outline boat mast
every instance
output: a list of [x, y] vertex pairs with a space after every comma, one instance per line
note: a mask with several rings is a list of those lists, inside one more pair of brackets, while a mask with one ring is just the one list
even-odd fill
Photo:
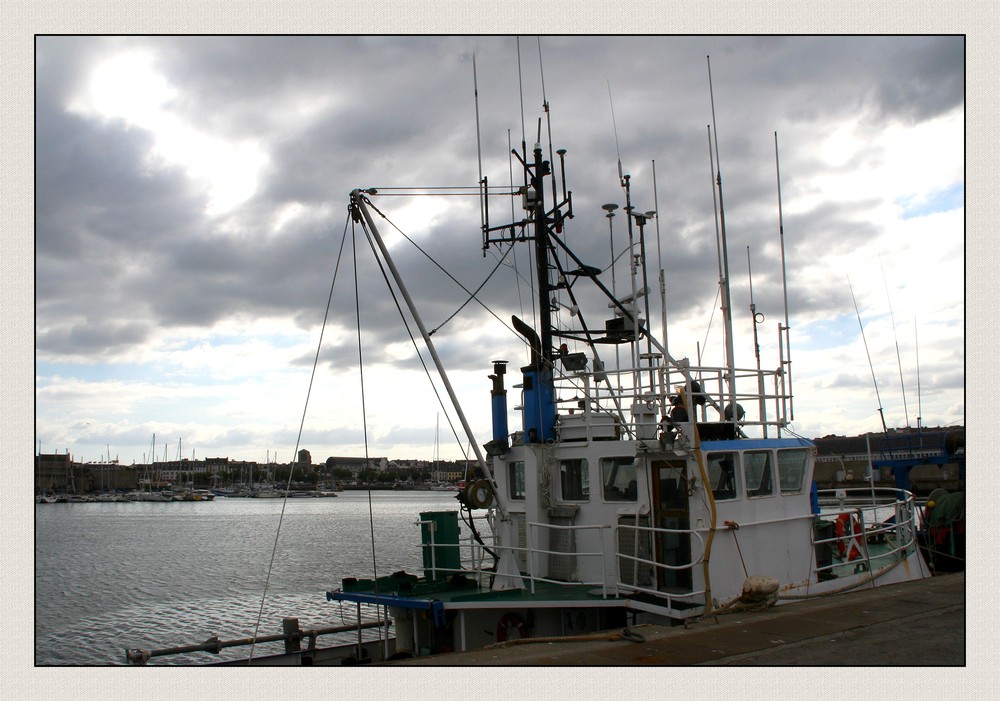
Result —
[[548, 230], [544, 209], [543, 178], [548, 173], [549, 163], [543, 160], [543, 154], [539, 138], [534, 147], [534, 166], [529, 171], [528, 202], [534, 227], [535, 260], [538, 290], [538, 303], [540, 338], [539, 359], [541, 367], [552, 367], [553, 352], [551, 320], [552, 294], [553, 289], [549, 277], [548, 249], [549, 245]]

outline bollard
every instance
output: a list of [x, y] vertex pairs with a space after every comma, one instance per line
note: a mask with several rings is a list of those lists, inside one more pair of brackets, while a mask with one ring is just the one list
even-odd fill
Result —
[[284, 618], [282, 623], [283, 631], [285, 638], [285, 653], [296, 653], [301, 651], [301, 634], [299, 626], [299, 622], [297, 618]]

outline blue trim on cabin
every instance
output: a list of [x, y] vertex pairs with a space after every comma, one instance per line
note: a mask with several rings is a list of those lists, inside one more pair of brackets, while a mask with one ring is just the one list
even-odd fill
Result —
[[749, 439], [714, 441], [703, 441], [700, 448], [704, 451], [736, 451], [791, 448], [815, 447], [811, 441], [799, 438], [776, 438], [772, 439]]

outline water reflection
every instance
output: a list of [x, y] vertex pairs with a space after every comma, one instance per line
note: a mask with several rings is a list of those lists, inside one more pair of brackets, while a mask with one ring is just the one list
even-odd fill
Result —
[[[36, 665], [123, 665], [126, 647], [156, 648], [195, 643], [216, 635], [222, 639], [252, 636], [273, 552], [273, 564], [259, 634], [279, 633], [283, 616], [297, 616], [303, 629], [350, 623], [355, 608], [327, 601], [324, 593], [339, 586], [345, 576], [373, 576], [372, 534], [377, 548], [378, 576], [402, 569], [420, 572], [419, 528], [414, 524], [420, 511], [456, 509], [454, 494], [439, 492], [378, 492], [372, 494], [371, 517], [367, 492], [344, 492], [335, 499], [289, 499], [276, 542], [282, 500], [218, 499], [212, 502], [51, 504], [35, 506]], [[218, 656], [200, 653], [175, 659], [161, 658], [150, 663], [187, 663], [244, 657], [248, 649], [237, 647]], [[280, 650], [280, 642], [255, 653]]]

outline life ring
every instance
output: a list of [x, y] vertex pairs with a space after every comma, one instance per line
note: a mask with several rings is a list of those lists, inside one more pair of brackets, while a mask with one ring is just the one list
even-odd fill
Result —
[[[862, 533], [861, 522], [856, 513], [840, 513], [834, 521], [835, 533], [838, 539], [836, 545], [839, 557], [842, 559], [846, 556], [849, 562], [861, 558], [861, 552], [859, 548], [857, 539]], [[848, 534], [848, 523], [850, 523], [850, 531]], [[850, 548], [846, 545], [850, 541]]]
[[509, 628], [516, 628], [521, 639], [527, 638], [527, 628], [523, 620], [517, 613], [510, 612], [503, 615], [499, 621], [496, 630], [496, 641], [501, 642], [506, 641]]

